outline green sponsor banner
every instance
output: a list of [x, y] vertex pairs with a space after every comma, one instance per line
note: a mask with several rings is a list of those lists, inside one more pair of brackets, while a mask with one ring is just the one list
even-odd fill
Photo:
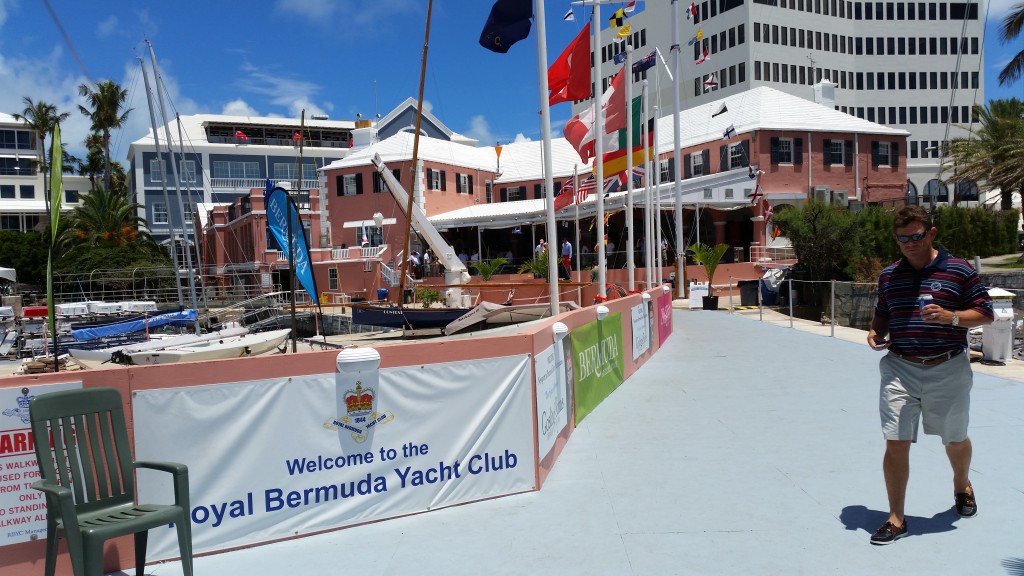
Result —
[[573, 353], [573, 371], [575, 383], [575, 420], [578, 424], [624, 381], [623, 335], [621, 313], [616, 312], [608, 315], [605, 319], [596, 321], [576, 329], [570, 333]]

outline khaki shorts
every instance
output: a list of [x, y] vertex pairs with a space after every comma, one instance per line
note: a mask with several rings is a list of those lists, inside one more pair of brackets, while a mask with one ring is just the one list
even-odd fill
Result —
[[879, 406], [882, 428], [886, 440], [909, 440], [916, 443], [919, 421], [923, 421], [925, 434], [941, 436], [943, 444], [966, 440], [969, 420], [970, 392], [974, 381], [968, 353], [962, 353], [940, 364], [932, 366], [922, 366], [902, 359], [890, 352], [880, 360], [879, 367], [881, 376]]

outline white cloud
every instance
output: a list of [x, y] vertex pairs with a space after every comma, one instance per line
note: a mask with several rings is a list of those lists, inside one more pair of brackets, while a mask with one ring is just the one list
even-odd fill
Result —
[[3, 26], [6, 21], [7, 17], [7, 0], [0, 0], [0, 26]]
[[530, 138], [521, 133], [517, 133], [515, 138], [514, 138], [513, 142], [517, 143], [530, 142], [532, 141], [532, 138]]
[[267, 97], [270, 103], [283, 108], [290, 117], [298, 117], [304, 108], [307, 115], [318, 114], [327, 114], [334, 108], [330, 102], [317, 103], [313, 98], [323, 90], [320, 85], [313, 82], [278, 76], [265, 72], [253, 65], [246, 63], [241, 68], [248, 74], [239, 82], [241, 90]]
[[478, 141], [480, 146], [491, 146], [495, 144], [497, 140], [490, 128], [489, 124], [483, 115], [475, 115], [470, 120], [470, 128], [466, 131], [466, 135]]
[[258, 112], [242, 99], [238, 98], [226, 104], [222, 109], [221, 114], [236, 116], [259, 116]]
[[116, 15], [112, 15], [101, 21], [97, 26], [97, 36], [101, 38], [106, 38], [115, 32], [118, 27], [118, 19]]

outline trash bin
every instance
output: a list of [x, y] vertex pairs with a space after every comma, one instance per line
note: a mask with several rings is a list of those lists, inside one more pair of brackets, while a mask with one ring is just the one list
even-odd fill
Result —
[[761, 298], [763, 306], [776, 306], [778, 301], [778, 291], [771, 288], [769, 284], [765, 279], [760, 280], [761, 294]]
[[758, 302], [757, 290], [758, 291], [759, 280], [740, 280], [738, 284], [740, 295], [740, 304], [743, 306], [756, 306]]
[[377, 301], [384, 301], [388, 300], [389, 290], [386, 288], [377, 288]]
[[982, 350], [984, 359], [999, 362], [1004, 362], [1010, 360], [1013, 354], [1013, 320], [1014, 314], [1012, 306], [1014, 294], [1008, 291], [997, 288], [992, 288], [987, 291], [992, 299], [994, 318], [992, 323], [984, 326], [982, 330]]

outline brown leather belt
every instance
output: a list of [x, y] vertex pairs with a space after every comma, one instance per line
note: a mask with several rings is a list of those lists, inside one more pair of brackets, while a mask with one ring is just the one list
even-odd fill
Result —
[[893, 354], [906, 361], [916, 364], [926, 366], [935, 366], [955, 357], [964, 352], [964, 348], [958, 348], [958, 349], [943, 353], [936, 356], [922, 357], [906, 355], [895, 352]]

